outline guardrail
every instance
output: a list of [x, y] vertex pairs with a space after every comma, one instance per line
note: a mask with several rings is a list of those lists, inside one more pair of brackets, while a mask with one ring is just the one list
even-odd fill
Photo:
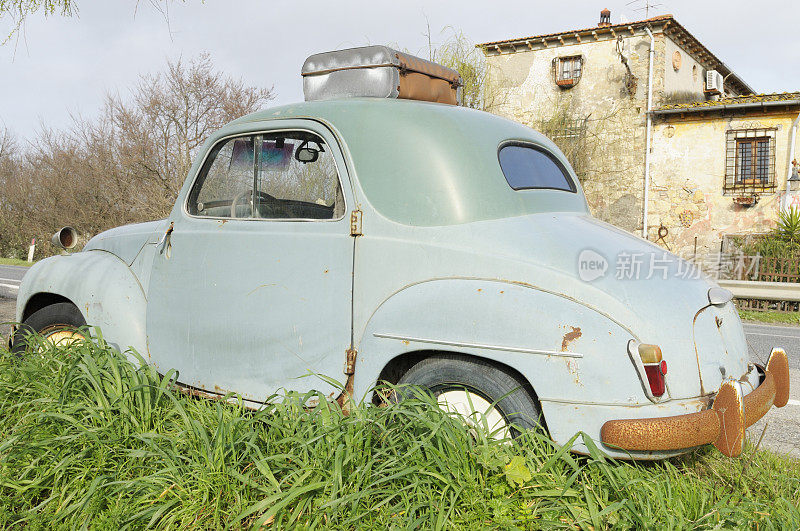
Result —
[[749, 299], [800, 302], [800, 283], [776, 282], [733, 280], [717, 280], [719, 286], [729, 290], [733, 293], [734, 297], [738, 299]]

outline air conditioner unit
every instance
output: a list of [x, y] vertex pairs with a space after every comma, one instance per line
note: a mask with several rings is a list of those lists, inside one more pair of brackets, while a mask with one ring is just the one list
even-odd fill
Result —
[[714, 70], [710, 70], [706, 72], [706, 92], [721, 93], [723, 92], [723, 84], [724, 78], [718, 71]]

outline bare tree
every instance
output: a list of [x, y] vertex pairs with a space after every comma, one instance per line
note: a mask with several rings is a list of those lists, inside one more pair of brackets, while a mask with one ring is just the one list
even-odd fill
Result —
[[500, 94], [492, 89], [496, 84], [489, 83], [489, 69], [483, 54], [463, 32], [452, 27], [446, 27], [439, 33], [446, 36], [443, 42], [437, 43], [433, 42], [429, 24], [427, 29], [424, 35], [428, 41], [428, 56], [430, 60], [459, 72], [462, 78], [462, 104], [467, 107], [490, 111], [498, 107]]
[[[0, 45], [6, 44], [13, 38], [19, 36], [27, 18], [32, 15], [39, 13], [47, 17], [56, 15], [64, 17], [72, 17], [78, 14], [77, 3], [73, 0], [0, 0], [0, 18], [11, 18], [11, 32], [0, 41]], [[146, 0], [149, 4], [161, 14], [169, 27], [169, 6], [172, 0]], [[137, 0], [135, 5], [137, 11], [141, 0]]]
[[125, 175], [118, 175], [127, 182], [133, 177], [140, 186], [151, 191], [146, 199], [150, 207], [165, 213], [179, 191], [198, 149], [210, 134], [224, 123], [255, 110], [274, 97], [271, 89], [259, 89], [245, 86], [241, 81], [225, 77], [214, 71], [209, 55], [203, 55], [187, 64], [180, 60], [169, 63], [165, 73], [141, 77], [128, 102], [117, 96], [109, 96], [106, 103], [104, 119], [93, 128], [81, 128], [91, 133], [95, 142], [101, 142], [102, 137], [108, 138], [119, 158], [119, 166], [125, 168]]
[[[0, 255], [20, 255], [31, 237], [49, 239], [49, 235], [63, 225], [73, 225], [87, 237], [117, 225], [160, 218], [167, 215], [200, 147], [212, 132], [231, 120], [257, 110], [274, 97], [272, 89], [252, 87], [217, 72], [208, 55], [193, 60], [169, 62], [163, 73], [142, 76], [127, 98], [114, 94], [108, 95], [99, 118], [91, 120], [76, 118], [70, 131], [60, 131], [43, 128], [24, 150], [20, 150], [6, 130], [0, 132]], [[44, 246], [37, 249], [37, 255], [52, 250]]]
[[58, 15], [68, 17], [75, 15], [77, 11], [75, 4], [72, 0], [0, 0], [0, 18], [10, 18], [12, 23], [10, 32], [0, 41], [0, 45], [5, 44], [15, 36], [19, 34], [28, 16], [37, 13], [41, 13], [46, 17], [54, 15]]

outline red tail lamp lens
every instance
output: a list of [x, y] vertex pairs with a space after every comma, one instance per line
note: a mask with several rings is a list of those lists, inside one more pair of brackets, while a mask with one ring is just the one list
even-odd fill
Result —
[[665, 392], [665, 381], [664, 376], [666, 373], [666, 361], [661, 361], [660, 363], [654, 364], [645, 364], [644, 367], [653, 396], [658, 397], [662, 396]]
[[652, 395], [656, 397], [664, 396], [665, 390], [665, 381], [664, 376], [667, 372], [667, 367], [666, 362], [662, 358], [662, 351], [658, 345], [648, 344], [638, 344], [638, 352], [645, 370]]

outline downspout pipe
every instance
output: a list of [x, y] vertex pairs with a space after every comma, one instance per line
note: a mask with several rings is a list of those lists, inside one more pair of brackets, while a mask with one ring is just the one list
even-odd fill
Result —
[[789, 138], [789, 152], [787, 168], [787, 172], [785, 186], [785, 191], [783, 198], [781, 211], [785, 211], [788, 206], [790, 187], [790, 183], [789, 179], [791, 178], [793, 168], [792, 161], [795, 160], [796, 137], [798, 126], [800, 126], [800, 113], [794, 121], [791, 128]]
[[655, 49], [654, 37], [652, 32], [648, 26], [644, 27], [650, 39], [649, 57], [648, 78], [648, 93], [647, 104], [646, 127], [645, 175], [644, 180], [643, 216], [642, 238], [648, 239], [648, 210], [650, 179], [650, 149], [652, 129], [652, 108], [653, 86], [653, 73]]

